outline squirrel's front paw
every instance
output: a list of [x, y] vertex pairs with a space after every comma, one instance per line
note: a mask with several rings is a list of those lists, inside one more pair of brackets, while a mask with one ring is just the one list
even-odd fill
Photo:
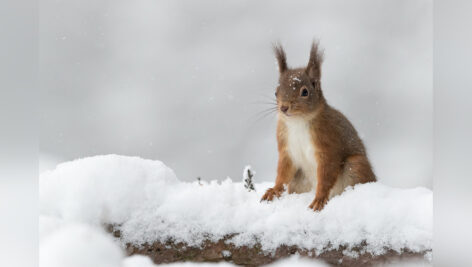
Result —
[[311, 204], [310, 204], [309, 208], [314, 210], [315, 211], [321, 211], [324, 207], [328, 200], [327, 198], [315, 198]]
[[280, 189], [275, 187], [273, 188], [269, 188], [263, 196], [261, 200], [262, 201], [271, 201], [275, 198], [273, 197], [280, 197], [283, 191], [283, 188]]

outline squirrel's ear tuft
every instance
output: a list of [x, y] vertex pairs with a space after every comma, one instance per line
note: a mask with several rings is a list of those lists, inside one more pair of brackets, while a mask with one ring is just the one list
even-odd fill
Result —
[[287, 66], [286, 56], [284, 51], [281, 45], [279, 44], [274, 44], [273, 48], [274, 52], [275, 53], [279, 68], [279, 72], [282, 73], [286, 71], [288, 67]]
[[311, 79], [320, 79], [321, 77], [321, 67], [323, 60], [324, 55], [323, 51], [320, 51], [319, 47], [319, 43], [314, 41], [311, 48], [310, 57], [308, 64], [306, 68], [306, 71], [308, 75]]

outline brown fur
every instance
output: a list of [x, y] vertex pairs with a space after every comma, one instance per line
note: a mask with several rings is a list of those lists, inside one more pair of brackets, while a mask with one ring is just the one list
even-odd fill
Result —
[[279, 197], [287, 185], [289, 193], [298, 193], [310, 191], [310, 178], [303, 170], [310, 166], [297, 166], [289, 153], [288, 128], [290, 120], [301, 120], [308, 125], [310, 140], [314, 148], [313, 167], [316, 163], [316, 194], [315, 198], [309, 207], [316, 211], [321, 210], [330, 198], [341, 193], [344, 188], [351, 185], [376, 181], [372, 168], [368, 160], [364, 146], [355, 129], [346, 117], [340, 112], [328, 105], [321, 90], [321, 66], [324, 55], [319, 50], [317, 42], [312, 44], [309, 62], [306, 68], [289, 69], [287, 65], [285, 53], [281, 46], [274, 47], [279, 66], [280, 78], [276, 93], [279, 110], [277, 129], [277, 135], [279, 158], [275, 186], [267, 190], [262, 199], [270, 201], [275, 197]]

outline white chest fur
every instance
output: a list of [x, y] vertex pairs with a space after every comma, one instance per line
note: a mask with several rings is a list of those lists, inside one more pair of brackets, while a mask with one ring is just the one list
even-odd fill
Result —
[[288, 136], [287, 137], [288, 151], [294, 165], [298, 168], [302, 169], [305, 177], [312, 181], [313, 186], [316, 182], [316, 168], [315, 151], [315, 147], [313, 143], [313, 137], [310, 128], [309, 122], [303, 119], [299, 118], [287, 118], [285, 122], [287, 129]]

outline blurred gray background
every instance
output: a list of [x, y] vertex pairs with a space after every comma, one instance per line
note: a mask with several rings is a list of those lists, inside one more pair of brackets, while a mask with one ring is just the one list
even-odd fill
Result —
[[206, 180], [230, 178], [240, 180], [245, 165], [250, 164], [256, 172], [256, 181], [274, 181], [277, 158], [275, 131], [276, 114], [265, 115], [262, 111], [268, 108], [278, 79], [278, 73], [270, 44], [279, 40], [286, 49], [289, 65], [302, 66], [307, 64], [311, 40], [318, 38], [325, 51], [322, 84], [328, 102], [343, 112], [354, 124], [364, 141], [379, 180], [386, 184], [399, 187], [432, 186], [432, 2], [427, 0], [365, 1], [223, 1], [92, 0], [74, 1], [42, 0], [40, 8], [40, 170], [50, 169], [59, 162], [93, 155], [114, 153], [161, 160], [173, 169], [181, 180], [192, 181], [199, 176]]

